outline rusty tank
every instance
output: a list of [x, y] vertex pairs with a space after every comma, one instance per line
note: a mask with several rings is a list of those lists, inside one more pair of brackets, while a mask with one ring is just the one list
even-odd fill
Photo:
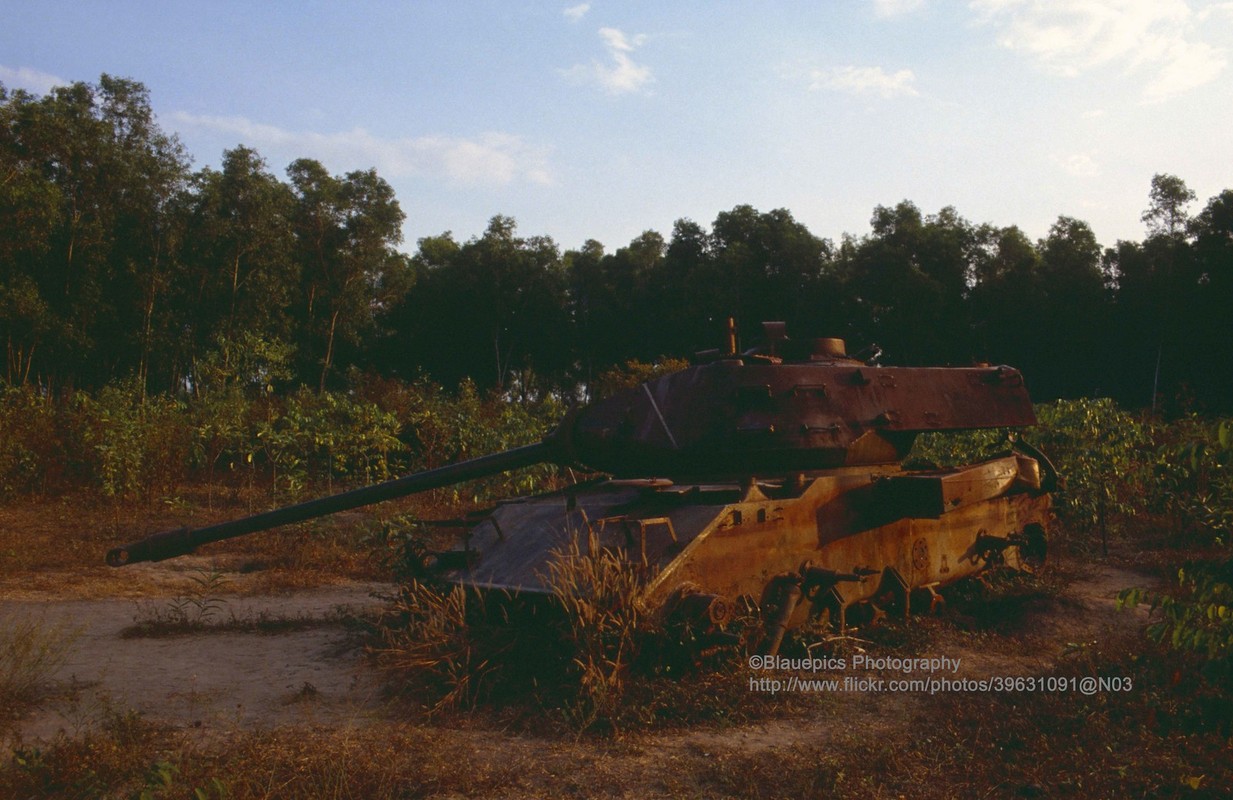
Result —
[[537, 463], [552, 462], [610, 476], [545, 494], [502, 501], [467, 530], [455, 548], [429, 559], [440, 577], [454, 584], [520, 596], [550, 594], [548, 564], [570, 545], [614, 551], [639, 571], [643, 603], [703, 632], [719, 633], [740, 602], [757, 609], [763, 620], [762, 651], [774, 654], [788, 629], [820, 617], [841, 630], [855, 611], [863, 618], [939, 604], [938, 588], [997, 565], [1030, 571], [1044, 562], [1056, 474], [1045, 456], [1020, 438], [1000, 457], [946, 469], [908, 469], [903, 463], [919, 433], [987, 428], [1022, 429], [1036, 422], [1022, 374], [1010, 366], [893, 367], [848, 356], [842, 339], [788, 340], [782, 323], [766, 323], [764, 346], [737, 354], [733, 334], [726, 349], [699, 353], [685, 370], [654, 379], [570, 413], [549, 437], [538, 443], [208, 527], [169, 530], [109, 551], [106, 562], [114, 566], [176, 557], [210, 543]]

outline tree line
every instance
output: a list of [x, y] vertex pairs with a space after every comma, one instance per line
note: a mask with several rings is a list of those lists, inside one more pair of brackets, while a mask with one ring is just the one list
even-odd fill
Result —
[[422, 238], [411, 255], [400, 251], [403, 213], [389, 184], [372, 169], [333, 175], [318, 160], [298, 159], [279, 178], [254, 149], [241, 145], [224, 153], [220, 167], [194, 170], [178, 139], [157, 125], [143, 84], [103, 74], [98, 84], [74, 83], [41, 96], [0, 86], [0, 334], [5, 346], [4, 380], [11, 385], [36, 384], [50, 393], [134, 379], [147, 393], [193, 393], [211, 385], [338, 388], [358, 374], [412, 379], [424, 374], [449, 386], [469, 377], [478, 387], [527, 396], [575, 393], [611, 366], [716, 346], [729, 315], [752, 337], [761, 320], [786, 320], [791, 336], [842, 336], [853, 350], [877, 342], [889, 364], [1010, 363], [1023, 369], [1036, 398], [1109, 395], [1128, 405], [1229, 410], [1233, 405], [1233, 190], [1225, 190], [1192, 215], [1195, 194], [1176, 176], [1161, 173], [1152, 179], [1144, 214], [1146, 238], [1103, 247], [1085, 222], [1064, 215], [1036, 242], [1017, 227], [970, 223], [950, 206], [928, 215], [910, 201], [874, 208], [869, 234], [832, 240], [816, 236], [784, 209], [762, 212], [744, 204], [720, 213], [709, 227], [681, 218], [668, 236], [649, 230], [611, 252], [596, 240], [565, 251], [548, 236], [522, 236], [512, 218], [496, 215], [482, 234], [461, 242], [449, 233]]

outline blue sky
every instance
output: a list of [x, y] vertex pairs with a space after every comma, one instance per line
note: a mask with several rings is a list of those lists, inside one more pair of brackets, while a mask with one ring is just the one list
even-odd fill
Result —
[[103, 72], [143, 81], [164, 129], [178, 133], [198, 167], [219, 164], [223, 150], [242, 143], [257, 149], [279, 176], [295, 157], [317, 157], [334, 173], [372, 166], [393, 185], [407, 217], [405, 246], [448, 230], [461, 240], [480, 234], [493, 214], [514, 216], [523, 235], [550, 235], [565, 249], [595, 237], [611, 252], [649, 228], [670, 236], [673, 221], [685, 216], [705, 225], [738, 204], [788, 209], [818, 236], [864, 235], [874, 207], [911, 199], [927, 214], [951, 204], [970, 221], [1019, 226], [1036, 239], [1063, 213], [1089, 222], [1104, 245], [1145, 235], [1140, 219], [1153, 173], [1181, 176], [1200, 197], [1192, 211], [1233, 183], [1233, 3], [1192, 0], [873, 0], [865, 2], [417, 2], [73, 2], [0, 0], [0, 84], [43, 92], [59, 81], [96, 81]]

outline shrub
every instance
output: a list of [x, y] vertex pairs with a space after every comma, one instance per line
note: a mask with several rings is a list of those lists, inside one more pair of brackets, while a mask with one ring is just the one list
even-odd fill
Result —
[[585, 552], [576, 535], [566, 546], [553, 552], [547, 567], [546, 583], [564, 614], [564, 630], [573, 659], [568, 674], [571, 690], [566, 706], [567, 715], [576, 729], [584, 730], [598, 723], [614, 724], [619, 717], [631, 666], [637, 661], [644, 646], [658, 634], [640, 599], [643, 575], [625, 555], [601, 547], [598, 535], [589, 529]]
[[[377, 386], [379, 403], [396, 415], [402, 424], [403, 440], [410, 455], [407, 470], [419, 471], [514, 448], [539, 441], [554, 427], [565, 411], [553, 397], [519, 403], [496, 393], [483, 398], [473, 383], [464, 381], [453, 396], [428, 379], [421, 378], [409, 384], [393, 385], [386, 381]], [[469, 497], [458, 487], [446, 490], [453, 502], [487, 503], [501, 497], [538, 491], [550, 484], [554, 469], [551, 465], [538, 465], [503, 475], [494, 475], [471, 484]]]
[[381, 664], [396, 682], [415, 696], [427, 698], [429, 713], [472, 708], [491, 690], [489, 683], [497, 677], [500, 664], [495, 658], [503, 648], [493, 646], [495, 638], [476, 635], [482, 613], [476, 613], [475, 605], [483, 600], [460, 587], [444, 587], [413, 581], [404, 587], [392, 611], [394, 623], [383, 629], [383, 642], [375, 651]]
[[1205, 536], [1226, 544], [1233, 533], [1233, 419], [1212, 422], [1188, 416], [1169, 427], [1167, 439], [1158, 449], [1153, 486], [1153, 499], [1157, 508], [1172, 515], [1183, 532]]
[[192, 431], [185, 403], [164, 395], [146, 397], [135, 380], [107, 384], [93, 396], [84, 392], [74, 392], [65, 418], [69, 433], [66, 444], [77, 455], [76, 470], [84, 481], [94, 486], [104, 497], [125, 500], [148, 499], [157, 492], [171, 490], [186, 475], [192, 447]]
[[372, 482], [389, 478], [390, 455], [403, 447], [398, 437], [399, 424], [392, 414], [382, 411], [372, 403], [354, 400], [346, 395], [334, 392], [315, 393], [303, 388], [288, 397], [281, 413], [271, 413], [258, 429], [257, 438], [274, 471], [275, 487], [295, 496], [313, 479], [330, 486], [335, 478], [352, 481]]
[[1052, 460], [1065, 483], [1054, 496], [1059, 512], [1067, 522], [1081, 530], [1105, 532], [1112, 522], [1116, 527], [1145, 510], [1155, 432], [1153, 427], [1118, 407], [1110, 398], [1063, 400], [1037, 406], [1039, 425], [1032, 439]]
[[47, 491], [62, 470], [63, 447], [60, 442], [55, 405], [33, 387], [28, 386], [0, 386], [0, 497], [11, 497], [16, 495]]
[[461, 587], [444, 587], [414, 580], [401, 592], [377, 655], [394, 680], [418, 695], [430, 697], [429, 711], [472, 708], [483, 702], [499, 705], [533, 703], [562, 712], [571, 729], [583, 730], [600, 725], [614, 725], [624, 711], [622, 703], [632, 668], [644, 646], [659, 634], [639, 600], [643, 577], [637, 568], [622, 556], [601, 548], [593, 533], [582, 547], [577, 538], [553, 554], [542, 578], [552, 595], [514, 600], [500, 593], [479, 594]]
[[1171, 592], [1148, 591], [1138, 588], [1126, 589], [1118, 595], [1119, 607], [1133, 607], [1147, 602], [1153, 611], [1160, 611], [1161, 619], [1147, 627], [1148, 637], [1175, 650], [1195, 654], [1202, 660], [1204, 676], [1227, 691], [1233, 691], [1233, 557], [1221, 561], [1194, 563], [1180, 569], [1177, 574], [1177, 584]]

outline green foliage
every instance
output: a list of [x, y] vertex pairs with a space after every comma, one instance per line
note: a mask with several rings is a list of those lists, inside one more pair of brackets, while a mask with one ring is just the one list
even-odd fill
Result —
[[375, 328], [377, 311], [405, 293], [409, 279], [408, 259], [393, 249], [402, 240], [401, 225], [405, 217], [394, 197], [393, 189], [372, 170], [350, 172], [344, 177], [332, 177], [319, 162], [299, 158], [287, 170], [297, 200], [292, 219], [296, 235], [296, 255], [307, 300], [298, 323], [302, 374], [306, 378], [309, 369], [321, 364], [319, 388], [324, 390], [342, 344], [356, 345]]
[[1112, 524], [1120, 524], [1144, 510], [1150, 474], [1148, 470], [1154, 443], [1152, 428], [1107, 398], [1073, 400], [1042, 404], [1037, 407], [1039, 426], [1031, 435], [1032, 442], [1050, 457], [1065, 483], [1054, 495], [1060, 516], [1080, 530], [1105, 530]]
[[63, 453], [54, 405], [32, 386], [10, 386], [0, 384], [0, 498], [45, 491], [54, 484], [58, 473], [63, 469]]
[[[472, 381], [463, 381], [456, 394], [450, 394], [433, 382], [421, 377], [411, 384], [377, 383], [373, 398], [402, 422], [405, 440], [410, 453], [409, 470], [418, 471], [538, 442], [554, 427], [564, 413], [564, 407], [552, 396], [537, 400], [516, 401], [496, 393], [482, 394]], [[538, 465], [503, 475], [495, 475], [473, 482], [469, 497], [462, 494], [462, 487], [447, 489], [456, 501], [487, 502], [498, 497], [534, 492], [543, 488], [555, 470], [551, 465]]]
[[1233, 535], [1233, 420], [1209, 421], [1189, 416], [1171, 426], [1168, 437], [1157, 453], [1155, 469], [1155, 498], [1159, 507], [1177, 519], [1184, 530], [1226, 544]]
[[391, 309], [391, 321], [399, 331], [393, 367], [405, 369], [407, 356], [450, 386], [469, 378], [485, 391], [519, 385], [523, 396], [538, 395], [553, 387], [551, 381], [529, 386], [531, 372], [556, 377], [564, 375], [571, 361], [567, 287], [559, 249], [549, 236], [519, 237], [513, 219], [496, 215], [483, 235], [460, 245], [447, 234], [422, 240], [419, 254], [412, 259], [416, 272], [416, 289], [401, 306]]
[[1007, 449], [1007, 431], [1003, 429], [982, 429], [949, 433], [926, 433], [919, 436], [907, 461], [907, 466], [915, 468], [945, 467], [971, 463], [988, 458], [997, 452]]
[[215, 568], [208, 571], [203, 570], [189, 576], [193, 585], [187, 593], [175, 596], [169, 602], [162, 621], [178, 627], [203, 627], [209, 625], [227, 606], [228, 601], [220, 595], [220, 591], [229, 581], [225, 574]]
[[175, 780], [179, 773], [178, 767], [173, 763], [163, 760], [150, 765], [144, 777], [144, 786], [138, 791], [131, 794], [131, 800], [155, 800], [173, 789]]
[[212, 487], [220, 464], [231, 472], [242, 466], [254, 467], [257, 421], [254, 417], [256, 408], [239, 386], [233, 385], [223, 388], [202, 392], [191, 405], [190, 411], [193, 439], [192, 462], [197, 466], [205, 466], [207, 479]]
[[80, 391], [74, 394], [69, 408], [67, 421], [71, 429], [69, 444], [74, 446], [78, 461], [76, 466], [104, 497], [129, 500], [151, 496], [174, 487], [185, 475], [193, 445], [193, 434], [185, 403], [164, 395], [145, 397], [135, 381], [107, 385], [95, 395]]
[[[1147, 509], [1153, 488], [1151, 469], [1158, 431], [1106, 398], [1056, 401], [1035, 406], [1039, 425], [1023, 433], [1024, 438], [1041, 449], [1056, 467], [1063, 484], [1052, 494], [1059, 516], [1076, 531], [1106, 530], [1121, 525]], [[921, 436], [911, 456], [916, 464], [957, 465], [989, 457], [999, 450], [1007, 450], [1006, 430], [979, 430], [953, 434], [929, 434]]]
[[194, 363], [192, 379], [196, 393], [200, 395], [237, 389], [271, 392], [275, 383], [286, 381], [292, 377], [290, 364], [295, 348], [279, 338], [266, 337], [246, 328], [233, 337], [221, 333], [215, 340], [214, 347]]
[[1233, 338], [1227, 336], [1233, 299], [1233, 191], [1223, 191], [1192, 216], [1193, 193], [1177, 175], [1157, 174], [1147, 194], [1147, 238], [1103, 250], [1085, 221], [1063, 216], [1036, 242], [1016, 227], [972, 223], [948, 205], [929, 215], [909, 200], [874, 207], [867, 235], [846, 235], [838, 246], [815, 235], [783, 208], [762, 212], [744, 203], [717, 214], [709, 229], [689, 219], [676, 220], [670, 237], [649, 229], [608, 253], [595, 239], [565, 254], [547, 235], [520, 236], [514, 219], [496, 215], [482, 234], [460, 243], [449, 232], [421, 239], [413, 256], [399, 252], [403, 213], [390, 185], [371, 169], [332, 176], [317, 160], [294, 159], [281, 179], [255, 150], [243, 144], [223, 152], [219, 167], [192, 171], [180, 141], [157, 125], [147, 87], [131, 79], [102, 75], [97, 83], [75, 82], [46, 92], [0, 91], [0, 329], [8, 383], [94, 390], [131, 375], [150, 392], [217, 389], [212, 366], [246, 384], [269, 385], [274, 371], [243, 360], [261, 355], [245, 337], [288, 350], [280, 357], [293, 384], [332, 389], [355, 364], [404, 377], [422, 369], [452, 387], [464, 380], [529, 399], [573, 392], [615, 365], [717, 345], [725, 318], [734, 317], [750, 341], [762, 319], [785, 319], [794, 337], [846, 335], [855, 350], [878, 341], [892, 364], [966, 363], [974, 359], [1011, 363], [1023, 370], [1039, 398], [1109, 395], [1130, 406], [1162, 402], [1173, 413], [1198, 408], [1227, 413], [1233, 406], [1233, 371], [1210, 366], [1233, 363]]
[[[532, 443], [547, 435], [563, 414], [563, 405], [553, 397], [523, 402], [494, 393], [484, 396], [468, 381], [453, 395], [425, 378], [410, 384], [368, 376], [355, 378], [352, 390], [319, 392], [301, 389], [284, 396], [242, 385], [242, 381], [221, 378], [186, 399], [143, 394], [136, 380], [110, 384], [96, 392], [78, 391], [58, 403], [31, 386], [0, 386], [0, 497], [81, 487], [113, 500], [152, 500], [172, 493], [187, 480], [204, 479], [212, 486], [242, 475], [247, 482], [271, 480], [276, 494], [296, 497], [311, 487], [332, 488], [335, 482], [369, 485], [400, 473], [427, 469]], [[485, 503], [496, 497], [538, 491], [551, 482], [554, 467], [541, 465], [477, 481], [466, 500]], [[452, 489], [455, 499], [463, 500], [462, 489]]]
[[390, 474], [390, 455], [403, 448], [398, 436], [400, 425], [393, 415], [368, 402], [354, 400], [347, 395], [333, 392], [315, 393], [302, 389], [290, 395], [280, 413], [271, 415], [259, 428], [256, 435], [270, 464], [274, 467], [276, 486], [292, 496], [296, 495], [312, 480], [331, 486], [334, 479], [368, 483], [387, 479]]
[[1161, 619], [1148, 626], [1148, 636], [1174, 650], [1192, 653], [1202, 659], [1204, 676], [1228, 690], [1233, 690], [1233, 557], [1221, 561], [1192, 564], [1178, 570], [1176, 588], [1171, 592], [1148, 591], [1138, 588], [1127, 589], [1119, 594], [1119, 606], [1132, 608], [1142, 603], [1148, 603], [1153, 612], [1159, 612]]
[[397, 583], [405, 585], [426, 577], [429, 572], [427, 567], [431, 549], [431, 530], [418, 519], [404, 515], [397, 515], [383, 523], [380, 529], [373, 533], [372, 542], [380, 564]]

